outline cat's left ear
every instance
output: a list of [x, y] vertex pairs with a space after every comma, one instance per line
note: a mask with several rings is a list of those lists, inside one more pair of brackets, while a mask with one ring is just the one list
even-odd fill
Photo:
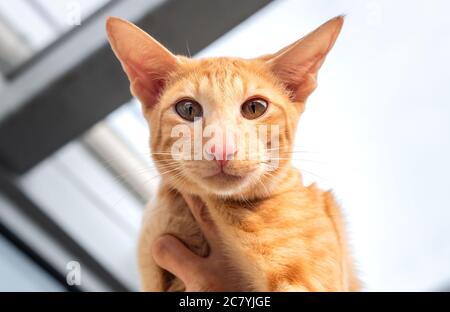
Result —
[[339, 16], [330, 20], [303, 38], [284, 48], [276, 53], [262, 58], [270, 67], [274, 73], [283, 83], [291, 93], [294, 101], [299, 102], [304, 102], [317, 86], [317, 77], [318, 71], [323, 63], [327, 54], [333, 46], [341, 30], [344, 20], [344, 16]]
[[130, 22], [114, 17], [109, 17], [106, 24], [108, 39], [115, 54], [120, 61], [124, 70], [129, 78], [131, 93], [139, 99], [146, 108], [153, 107], [165, 85], [169, 74], [176, 69], [179, 63], [179, 59], [157, 41], [145, 32]]

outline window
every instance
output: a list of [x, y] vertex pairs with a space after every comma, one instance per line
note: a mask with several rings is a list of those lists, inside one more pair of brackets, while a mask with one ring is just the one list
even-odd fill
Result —
[[63, 291], [64, 289], [57, 281], [20, 251], [8, 240], [4, 237], [0, 235], [0, 276], [2, 277], [0, 280], [0, 292], [23, 291], [29, 292], [32, 291]]
[[[56, 40], [65, 36], [69, 32], [77, 27], [81, 21], [86, 19], [111, 1], [109, 0], [36, 0], [17, 0], [15, 1], [4, 1], [0, 2], [0, 39], [2, 42], [0, 49], [0, 72], [4, 74], [8, 74], [48, 46]], [[26, 23], [22, 22], [26, 19]]]

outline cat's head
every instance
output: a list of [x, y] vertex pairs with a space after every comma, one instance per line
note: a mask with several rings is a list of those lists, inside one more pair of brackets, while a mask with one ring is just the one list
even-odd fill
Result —
[[109, 18], [107, 22], [107, 32], [112, 47], [130, 80], [132, 94], [138, 98], [142, 104], [144, 115], [149, 124], [151, 136], [150, 144], [152, 156], [161, 174], [174, 186], [182, 190], [195, 193], [204, 192], [224, 196], [262, 196], [282, 179], [283, 172], [289, 162], [297, 123], [307, 98], [315, 88], [318, 70], [335, 42], [343, 24], [343, 17], [339, 16], [327, 22], [305, 37], [273, 54], [251, 59], [245, 59], [225, 57], [219, 58], [193, 59], [174, 55], [149, 35], [129, 22], [116, 18]]

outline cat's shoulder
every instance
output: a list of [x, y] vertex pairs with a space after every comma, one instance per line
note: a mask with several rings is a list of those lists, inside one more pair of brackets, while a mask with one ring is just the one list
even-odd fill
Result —
[[310, 197], [315, 199], [321, 202], [324, 206], [325, 207], [329, 209], [334, 209], [339, 207], [338, 203], [332, 190], [324, 190], [318, 187], [317, 183], [313, 183], [305, 188], [307, 189], [307, 190]]

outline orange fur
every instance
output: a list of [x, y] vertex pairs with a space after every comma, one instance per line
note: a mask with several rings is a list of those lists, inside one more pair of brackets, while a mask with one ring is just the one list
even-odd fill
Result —
[[[107, 25], [110, 42], [130, 80], [132, 93], [142, 102], [144, 115], [148, 121], [151, 135], [150, 143], [153, 159], [161, 174], [162, 180], [156, 199], [150, 203], [144, 218], [139, 245], [139, 260], [143, 289], [152, 291], [183, 290], [183, 283], [154, 264], [151, 254], [151, 246], [157, 237], [165, 233], [174, 234], [196, 253], [203, 256], [208, 255], [208, 245], [179, 192], [198, 195], [205, 202], [224, 240], [223, 249], [232, 258], [231, 265], [248, 275], [249, 284], [244, 286], [256, 291], [351, 291], [359, 288], [349, 254], [339, 209], [331, 193], [321, 191], [314, 185], [307, 187], [303, 185], [300, 173], [292, 167], [290, 161], [297, 123], [307, 98], [316, 86], [317, 72], [335, 41], [343, 24], [343, 17], [338, 17], [323, 25], [311, 34], [274, 54], [254, 59], [243, 59], [226, 57], [196, 60], [173, 55], [152, 38], [128, 22], [115, 18], [109, 18]], [[279, 126], [279, 166], [273, 171], [268, 171], [263, 160], [271, 159], [273, 152], [258, 147], [259, 158], [243, 160], [233, 159], [227, 163], [226, 172], [239, 177], [235, 180], [209, 175], [218, 168], [213, 160], [174, 160], [169, 153], [177, 138], [170, 137], [172, 128], [181, 123], [193, 129], [193, 125], [176, 114], [172, 106], [181, 98], [194, 98], [204, 109], [204, 124], [227, 126], [242, 132], [252, 125], [268, 125], [275, 124]], [[241, 103], [254, 96], [269, 100], [269, 109], [264, 115], [254, 120], [248, 120], [239, 115]], [[250, 144], [249, 139], [241, 139], [246, 149]]]

